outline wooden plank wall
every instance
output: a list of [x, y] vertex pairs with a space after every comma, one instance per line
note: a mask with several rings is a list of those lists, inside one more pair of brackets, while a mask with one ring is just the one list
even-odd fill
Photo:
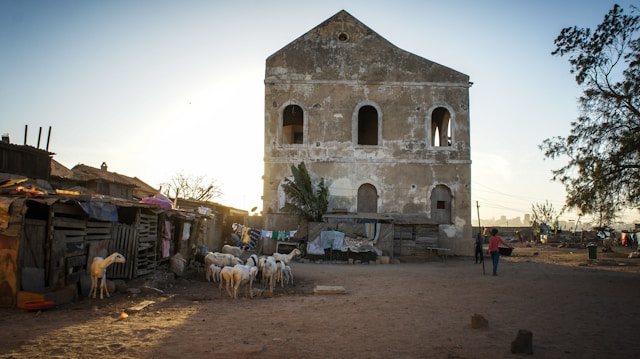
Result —
[[137, 276], [148, 274], [157, 268], [161, 249], [158, 244], [159, 243], [158, 234], [158, 215], [152, 212], [142, 211], [140, 213], [139, 222], [137, 226], [138, 236], [136, 269], [134, 275]]
[[[25, 272], [34, 273], [40, 275], [37, 281], [28, 284], [30, 288], [48, 287], [52, 288], [79, 285], [83, 277], [89, 273], [91, 262], [94, 256], [106, 257], [114, 252], [120, 252], [128, 260], [123, 264], [114, 263], [107, 268], [107, 277], [117, 279], [130, 279], [150, 273], [158, 268], [161, 255], [161, 228], [159, 224], [160, 214], [144, 208], [139, 209], [139, 214], [134, 224], [104, 221], [92, 219], [74, 202], [56, 202], [50, 205], [48, 220], [24, 219], [21, 247], [19, 268], [26, 268]], [[194, 231], [199, 233], [197, 226]]]
[[19, 259], [18, 268], [21, 268], [20, 273], [20, 289], [30, 291], [43, 291], [46, 286], [45, 280], [47, 263], [46, 258], [46, 243], [47, 221], [43, 220], [25, 218], [23, 225], [23, 232], [19, 248]]
[[380, 227], [380, 232], [378, 240], [377, 248], [383, 251], [383, 255], [389, 256], [389, 257], [393, 258], [394, 229], [394, 224], [384, 223]]
[[428, 256], [428, 247], [438, 247], [438, 229], [437, 225], [416, 225], [414, 230], [415, 236], [415, 255], [420, 256]]
[[24, 230], [22, 238], [20, 265], [19, 265], [20, 268], [25, 267], [42, 268], [43, 270], [46, 266], [45, 257], [46, 230], [47, 220], [42, 220], [24, 218]]
[[426, 257], [428, 253], [427, 247], [438, 247], [438, 229], [437, 225], [416, 225], [412, 224], [400, 225], [396, 224], [394, 227], [393, 250], [394, 256], [411, 256]]
[[405, 256], [412, 255], [415, 251], [415, 244], [413, 226], [407, 225], [394, 225], [394, 236], [393, 243], [394, 241], [393, 249], [394, 257], [401, 256]]
[[86, 228], [87, 236], [87, 241], [107, 240], [111, 240], [112, 222], [106, 222], [94, 220], [89, 219], [87, 223], [87, 230]]
[[86, 243], [87, 249], [87, 260], [85, 266], [86, 271], [89, 275], [91, 266], [94, 257], [98, 257], [105, 258], [111, 254], [109, 251], [109, 244], [111, 241], [112, 222], [107, 222], [88, 219], [87, 224], [87, 239]]
[[58, 202], [52, 205], [50, 216], [51, 230], [50, 234], [52, 242], [52, 249], [49, 278], [49, 286], [70, 286], [79, 282], [87, 260], [86, 229], [87, 216], [78, 205]]
[[125, 257], [126, 261], [125, 263], [114, 263], [107, 268], [107, 278], [131, 279], [135, 277], [137, 261], [137, 230], [135, 225], [130, 225], [114, 222], [112, 228], [111, 240], [109, 244], [109, 254], [116, 252], [120, 253]]

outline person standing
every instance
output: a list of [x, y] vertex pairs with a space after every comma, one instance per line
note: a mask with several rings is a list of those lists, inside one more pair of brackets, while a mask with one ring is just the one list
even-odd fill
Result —
[[483, 249], [484, 237], [482, 236], [482, 232], [478, 231], [475, 241], [475, 264], [482, 263], [483, 261]]
[[491, 228], [491, 236], [489, 239], [489, 243], [488, 250], [491, 256], [493, 264], [493, 275], [497, 277], [497, 272], [500, 256], [499, 247], [500, 243], [509, 248], [514, 248], [506, 242], [502, 237], [497, 235], [498, 233], [497, 228]]

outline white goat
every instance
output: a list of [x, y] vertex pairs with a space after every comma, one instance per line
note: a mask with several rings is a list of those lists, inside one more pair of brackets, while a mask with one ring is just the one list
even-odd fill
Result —
[[223, 282], [227, 283], [226, 284], [226, 290], [229, 296], [229, 297], [233, 298], [233, 296], [230, 289], [233, 285], [233, 267], [229, 266], [226, 266], [221, 269], [220, 274], [220, 285], [219, 283], [220, 294], [222, 297], [222, 290]]
[[284, 265], [283, 269], [282, 267], [282, 280], [284, 283], [285, 284], [293, 284], [293, 274], [291, 270], [291, 267], [287, 265]]
[[214, 264], [212, 264], [207, 268], [206, 275], [206, 279], [207, 281], [218, 282], [220, 279], [220, 272], [222, 268]]
[[117, 252], [115, 252], [103, 259], [102, 257], [94, 257], [91, 266], [90, 270], [91, 278], [91, 289], [89, 295], [90, 298], [93, 293], [93, 298], [96, 298], [98, 287], [98, 281], [100, 281], [100, 299], [103, 299], [103, 291], [106, 292], [107, 297], [110, 297], [109, 291], [108, 291], [106, 283], [106, 271], [107, 267], [114, 263], [125, 263], [125, 257]]
[[274, 276], [275, 280], [276, 283], [280, 282], [281, 283], [281, 287], [284, 287], [283, 278], [283, 269], [286, 265], [284, 262], [276, 260], [276, 272]]
[[286, 265], [290, 264], [291, 260], [296, 257], [301, 255], [301, 251], [297, 248], [294, 248], [289, 254], [273, 253], [273, 257], [278, 261], [284, 262]]
[[264, 267], [268, 256], [264, 255], [261, 255], [258, 259], [258, 273], [257, 280], [262, 283], [264, 278], [263, 273]]
[[222, 246], [221, 252], [224, 253], [231, 254], [236, 257], [240, 257], [244, 254], [245, 250], [243, 248], [230, 245], [226, 244]]
[[253, 298], [253, 282], [256, 276], [258, 269], [254, 266], [248, 266], [239, 264], [234, 266], [232, 271], [233, 295], [233, 299], [237, 299], [238, 295], [239, 287], [244, 284], [248, 284], [245, 288], [246, 297]]
[[269, 292], [273, 292], [276, 270], [277, 272], [277, 265], [274, 257], [270, 256], [265, 259], [263, 268], [262, 269], [262, 278], [264, 282], [264, 286], [265, 290], [269, 285]]
[[205, 268], [209, 268], [212, 263], [222, 268], [226, 266], [233, 266], [237, 264], [243, 264], [243, 261], [239, 258], [231, 254], [215, 252], [210, 252], [204, 257], [205, 264]]
[[265, 263], [268, 257], [264, 255], [259, 257], [258, 266], [261, 272], [264, 267]]

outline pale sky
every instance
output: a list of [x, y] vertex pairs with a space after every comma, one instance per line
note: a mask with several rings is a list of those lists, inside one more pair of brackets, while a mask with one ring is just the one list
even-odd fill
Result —
[[[255, 206], [261, 207], [264, 141], [264, 75], [266, 58], [343, 9], [386, 39], [405, 50], [468, 75], [474, 84], [470, 91], [473, 223], [477, 223], [476, 200], [480, 206], [480, 218], [519, 217], [530, 211], [532, 203], [551, 203], [560, 210], [565, 194], [562, 185], [551, 181], [551, 170], [563, 164], [545, 159], [538, 147], [545, 138], [568, 134], [570, 121], [577, 118], [577, 97], [582, 93], [576, 85], [566, 58], [550, 56], [554, 40], [565, 26], [596, 27], [616, 1], [603, 0], [478, 1], [474, 0], [410, 1], [260, 1], [58, 0], [54, 1], [2, 0], [0, 4], [0, 133], [10, 133], [12, 143], [24, 144], [25, 125], [29, 127], [27, 145], [37, 146], [38, 130], [42, 128], [41, 149], [46, 147], [48, 126], [52, 127], [49, 149], [57, 161], [70, 168], [80, 163], [98, 168], [105, 161], [110, 171], [137, 177], [156, 188], [177, 173], [215, 178], [224, 194], [217, 203], [248, 210]], [[618, 2], [628, 12], [638, 0]], [[566, 214], [563, 219], [576, 219], [576, 215]]]

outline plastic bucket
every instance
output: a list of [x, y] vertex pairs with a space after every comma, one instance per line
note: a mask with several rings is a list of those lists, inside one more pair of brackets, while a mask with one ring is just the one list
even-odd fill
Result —
[[593, 244], [591, 244], [587, 246], [588, 250], [589, 258], [590, 259], [594, 260], [597, 259], [597, 245]]

